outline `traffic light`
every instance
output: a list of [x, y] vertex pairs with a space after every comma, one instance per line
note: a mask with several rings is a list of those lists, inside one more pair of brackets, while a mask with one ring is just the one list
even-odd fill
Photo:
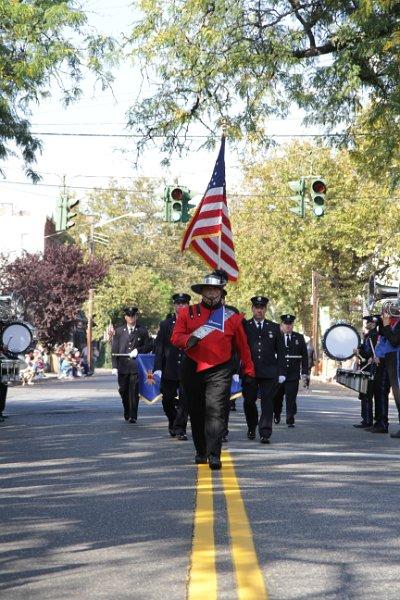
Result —
[[311, 180], [310, 185], [310, 192], [313, 208], [314, 215], [317, 217], [321, 217], [324, 215], [325, 209], [324, 207], [327, 188], [325, 181], [321, 178], [316, 178]]
[[305, 181], [303, 177], [299, 180], [287, 182], [291, 190], [297, 194], [289, 198], [296, 202], [296, 206], [290, 208], [290, 211], [296, 214], [302, 218], [304, 218], [305, 214]]
[[187, 187], [181, 186], [166, 186], [164, 193], [164, 220], [168, 222], [176, 222], [187, 223], [190, 219], [190, 210], [196, 205], [190, 204], [191, 196], [191, 192]]
[[79, 200], [62, 195], [59, 199], [56, 207], [55, 224], [56, 231], [64, 231], [74, 226], [75, 224], [74, 219], [77, 215], [77, 212], [73, 212], [70, 210], [79, 204]]
[[74, 220], [78, 213], [76, 212], [72, 212], [71, 208], [72, 209], [78, 206], [79, 202], [79, 199], [65, 197], [66, 211], [66, 227], [64, 228], [68, 229], [74, 226], [75, 226], [75, 224]]

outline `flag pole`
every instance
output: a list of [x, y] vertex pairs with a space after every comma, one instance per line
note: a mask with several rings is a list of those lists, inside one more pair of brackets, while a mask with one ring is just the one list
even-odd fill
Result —
[[[221, 264], [222, 242], [222, 221], [221, 222], [221, 229], [220, 233], [218, 237], [218, 257], [217, 268], [219, 269], [221, 268]], [[226, 118], [223, 118], [221, 125], [221, 142], [225, 137], [226, 139], [226, 133], [227, 123]], [[225, 187], [226, 185], [226, 177], [224, 177], [225, 183]], [[221, 221], [222, 217], [221, 215]]]

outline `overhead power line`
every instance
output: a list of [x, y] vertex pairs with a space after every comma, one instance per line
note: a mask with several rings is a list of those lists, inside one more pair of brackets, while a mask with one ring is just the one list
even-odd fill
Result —
[[[97, 138], [101, 137], [106, 138], [135, 138], [139, 139], [145, 137], [145, 136], [139, 134], [115, 133], [105, 133], [65, 132], [47, 132], [33, 131], [31, 135], [44, 136], [80, 137]], [[264, 135], [269, 138], [326, 138], [345, 137], [347, 133], [312, 133], [286, 134], [273, 133]], [[388, 132], [381, 132], [367, 133], [359, 132], [350, 135], [353, 137], [379, 137], [386, 136]], [[207, 139], [210, 137], [220, 138], [219, 134], [215, 134], [211, 136], [203, 135], [185, 135], [170, 136], [173, 137], [191, 139]], [[164, 135], [152, 135], [150, 139], [164, 139], [168, 137]]]

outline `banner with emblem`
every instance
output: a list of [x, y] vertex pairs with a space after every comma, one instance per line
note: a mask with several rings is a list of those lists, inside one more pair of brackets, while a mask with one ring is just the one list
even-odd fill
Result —
[[[163, 397], [160, 390], [160, 377], [153, 372], [154, 368], [155, 354], [139, 354], [137, 357], [137, 362], [139, 378], [139, 397], [147, 404], [153, 404]], [[231, 388], [231, 400], [235, 399], [241, 395], [241, 386], [240, 381], [236, 383], [232, 379]]]

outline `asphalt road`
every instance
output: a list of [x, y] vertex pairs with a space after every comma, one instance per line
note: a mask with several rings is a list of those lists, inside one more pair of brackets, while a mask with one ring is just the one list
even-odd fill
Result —
[[[79, 381], [46, 381], [29, 388], [10, 388], [7, 408], [8, 419], [0, 425], [0, 499], [1, 505], [0, 598], [39, 600], [77, 599], [186, 599], [192, 541], [197, 469], [193, 463], [193, 443], [170, 439], [160, 403], [149, 406], [141, 403], [137, 425], [124, 422], [115, 379], [105, 374]], [[229, 452], [233, 461], [264, 580], [271, 600], [390, 600], [400, 599], [400, 485], [400, 441], [354, 429], [351, 425], [359, 421], [359, 403], [355, 393], [340, 386], [314, 383], [311, 391], [300, 396], [295, 430], [281, 424], [275, 427], [270, 447], [248, 441], [240, 400], [237, 413], [231, 413]], [[218, 599], [232, 600], [238, 597], [227, 525], [226, 502], [220, 473], [213, 473], [214, 521], [218, 587]], [[392, 401], [391, 431], [398, 429]]]

